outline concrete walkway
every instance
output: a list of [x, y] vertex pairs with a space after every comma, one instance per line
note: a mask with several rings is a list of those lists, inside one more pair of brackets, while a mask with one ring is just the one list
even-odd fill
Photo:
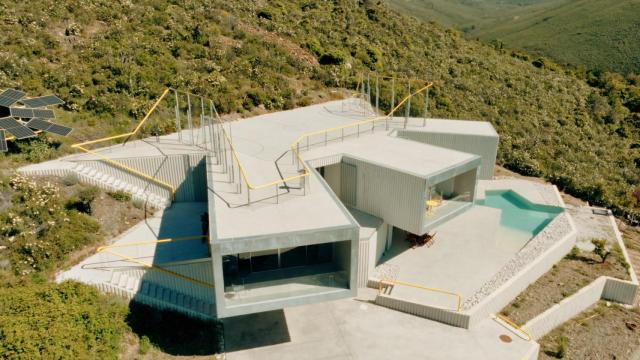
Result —
[[[538, 346], [535, 342], [525, 341], [492, 319], [487, 319], [471, 330], [461, 329], [374, 305], [365, 300], [348, 299], [304, 306], [228, 319], [224, 320], [227, 356], [228, 360], [273, 359], [285, 360], [340, 359], [476, 359], [529, 359]], [[505, 343], [499, 339], [500, 334], [509, 336], [513, 342]]]
[[[202, 234], [200, 219], [200, 214], [206, 211], [206, 203], [174, 203], [172, 207], [158, 212], [151, 217], [142, 221], [118, 237], [108, 243], [111, 245], [133, 243], [168, 238], [198, 235]], [[199, 240], [192, 240], [188, 241], [179, 241], [174, 243], [141, 245], [113, 249], [117, 252], [137, 259], [143, 262], [157, 264], [169, 262], [204, 258], [208, 256], [208, 247]], [[138, 266], [113, 255], [105, 253], [99, 253], [91, 256], [75, 266], [58, 274], [55, 280], [60, 281], [71, 279], [91, 284], [95, 284], [110, 280], [111, 270], [122, 268]]]

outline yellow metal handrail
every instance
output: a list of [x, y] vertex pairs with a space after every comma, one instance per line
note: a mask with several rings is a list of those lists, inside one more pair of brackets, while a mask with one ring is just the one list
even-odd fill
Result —
[[436, 288], [427, 287], [422, 285], [412, 283], [398, 280], [384, 279], [379, 280], [379, 293], [383, 292], [383, 284], [392, 285], [401, 285], [415, 288], [428, 291], [439, 293], [456, 297], [457, 303], [455, 310], [456, 312], [460, 312], [462, 298], [459, 294], [452, 292]]
[[[299, 146], [300, 142], [306, 137], [318, 134], [327, 133], [332, 131], [355, 127], [360, 125], [372, 123], [382, 120], [386, 120], [394, 114], [397, 109], [398, 109], [412, 97], [420, 93], [433, 86], [431, 81], [424, 86], [414, 92], [409, 94], [398, 103], [387, 115], [366, 120], [342, 126], [306, 133], [297, 138], [291, 145], [292, 152], [297, 159], [298, 163], [302, 164], [303, 168], [300, 174], [277, 180], [267, 183], [258, 185], [254, 185], [249, 180], [245, 168], [240, 160], [238, 153], [219, 116], [216, 111], [216, 120], [220, 125], [223, 135], [229, 144], [232, 155], [238, 165], [240, 173], [248, 189], [247, 191], [256, 190], [283, 184], [289, 181], [303, 178], [309, 176], [310, 173], [306, 163], [301, 159]], [[358, 87], [361, 85], [359, 81]]]
[[495, 314], [495, 318], [502, 320], [502, 321], [508, 325], [514, 329], [518, 331], [525, 336], [526, 340], [528, 341], [532, 341], [533, 339], [531, 335], [521, 327], [503, 315], [498, 313], [499, 314]]
[[213, 288], [214, 284], [209, 283], [193, 278], [181, 274], [156, 265], [147, 263], [138, 259], [110, 250], [113, 248], [121, 248], [147, 244], [153, 244], [168, 243], [178, 241], [193, 240], [205, 238], [210, 238], [206, 235], [198, 235], [194, 236], [182, 237], [174, 238], [170, 238], [155, 240], [122, 244], [117, 244], [99, 247], [96, 251], [98, 253], [108, 253], [116, 256], [133, 263], [162, 272], [198, 285]]
[[107, 157], [85, 147], [85, 146], [122, 138], [126, 138], [125, 142], [138, 133], [144, 124], [155, 110], [160, 103], [166, 96], [169, 92], [170, 89], [167, 88], [153, 105], [133, 131], [122, 134], [84, 142], [71, 145], [72, 148], [80, 149], [85, 152], [96, 156], [106, 162], [115, 166], [133, 173], [141, 177], [151, 181], [169, 189], [171, 192], [172, 198], [175, 199], [176, 189], [174, 186], [153, 176], [144, 173]]
[[376, 117], [369, 119], [344, 125], [326, 129], [305, 133], [296, 139], [292, 144], [292, 151], [299, 152], [299, 146], [303, 139], [315, 135], [324, 134], [330, 132], [339, 130], [343, 130], [348, 128], [352, 128], [367, 124], [371, 124], [380, 121], [387, 121], [391, 117], [392, 117], [396, 110], [409, 100], [408, 99], [420, 93], [433, 86], [433, 82], [429, 82], [424, 86], [412, 93], [408, 95], [399, 102], [387, 115]]

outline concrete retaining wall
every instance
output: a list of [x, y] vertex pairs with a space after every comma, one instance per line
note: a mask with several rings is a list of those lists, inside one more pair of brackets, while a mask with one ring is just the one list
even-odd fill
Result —
[[539, 339], [558, 326], [574, 317], [589, 308], [601, 299], [614, 301], [625, 304], [633, 304], [638, 285], [628, 281], [602, 276], [597, 279], [587, 286], [581, 289], [573, 295], [564, 299], [533, 319], [526, 323], [523, 327], [534, 339]]
[[450, 325], [463, 328], [469, 328], [469, 315], [461, 312], [457, 312], [414, 302], [383, 294], [379, 294], [375, 299], [375, 303], [381, 306], [418, 316], [433, 320]]

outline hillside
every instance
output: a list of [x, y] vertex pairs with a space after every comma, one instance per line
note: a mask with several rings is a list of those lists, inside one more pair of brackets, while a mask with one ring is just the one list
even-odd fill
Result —
[[373, 1], [338, 0], [331, 2], [297, 1], [230, 2], [206, 0], [186, 1], [177, 5], [172, 1], [110, 2], [59, 2], [48, 0], [28, 4], [19, 2], [0, 5], [0, 31], [7, 35], [0, 40], [0, 87], [19, 87], [33, 94], [55, 92], [67, 102], [63, 120], [78, 130], [56, 151], [56, 144], [35, 154], [14, 147], [11, 159], [36, 161], [69, 150], [65, 143], [129, 128], [166, 85], [212, 97], [223, 113], [242, 113], [285, 109], [315, 101], [329, 87], [353, 86], [353, 77], [347, 77], [357, 71], [398, 72], [435, 81], [432, 115], [440, 117], [492, 121], [501, 135], [499, 162], [522, 173], [546, 177], [572, 193], [596, 203], [614, 207], [619, 214], [635, 214], [636, 210], [631, 193], [640, 182], [640, 152], [638, 148], [640, 113], [640, 94], [638, 78], [623, 78], [607, 74], [589, 80], [597, 89], [552, 63], [466, 40], [457, 32], [400, 15]]
[[496, 0], [480, 1], [459, 0], [455, 1], [435, 0], [390, 0], [389, 3], [396, 9], [424, 20], [431, 20], [463, 30], [469, 38], [479, 38], [487, 42], [499, 41], [512, 48], [519, 48], [535, 54], [548, 56], [559, 62], [624, 73], [633, 72], [640, 73], [640, 42], [637, 41], [640, 30], [640, 21], [637, 16], [640, 11], [640, 2], [633, 0], [614, 1], [608, 0], [522, 0], [500, 1]]

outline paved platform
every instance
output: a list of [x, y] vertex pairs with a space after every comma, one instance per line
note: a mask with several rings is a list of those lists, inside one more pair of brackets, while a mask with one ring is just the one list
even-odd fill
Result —
[[[396, 269], [396, 279], [428, 287], [435, 288], [459, 294], [463, 300], [470, 296], [503, 267], [520, 248], [522, 244], [510, 244], [508, 234], [503, 233], [503, 228], [499, 225], [501, 210], [475, 205], [468, 210], [435, 228], [436, 237], [434, 243], [431, 247], [424, 246], [411, 249], [402, 232], [395, 232], [392, 246], [382, 258], [377, 269], [382, 272], [385, 267], [391, 266]], [[411, 287], [398, 285], [393, 288], [392, 295], [399, 298], [447, 308], [456, 308], [456, 297], [423, 290]]]
[[[377, 306], [368, 302], [364, 294], [355, 299], [348, 299], [303, 306], [227, 319], [224, 320], [226, 348], [228, 360], [278, 359], [282, 360], [343, 359], [361, 359], [365, 360], [386, 359], [472, 359], [476, 360], [529, 359], [538, 346], [535, 342], [525, 341], [492, 319], [484, 320], [472, 330], [458, 328]], [[507, 335], [513, 340], [509, 343], [501, 342], [499, 335]]]

